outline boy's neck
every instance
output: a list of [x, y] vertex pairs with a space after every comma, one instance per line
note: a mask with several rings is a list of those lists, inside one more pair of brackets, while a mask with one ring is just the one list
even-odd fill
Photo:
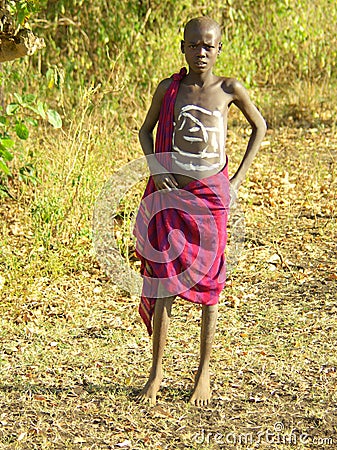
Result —
[[214, 76], [212, 72], [212, 70], [210, 70], [204, 73], [196, 73], [190, 70], [189, 71], [189, 72], [185, 78], [185, 83], [188, 84], [197, 86], [201, 87], [205, 87], [213, 82]]

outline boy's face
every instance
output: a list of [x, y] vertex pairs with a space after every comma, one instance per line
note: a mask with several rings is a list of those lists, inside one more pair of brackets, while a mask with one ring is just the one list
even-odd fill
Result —
[[185, 32], [185, 40], [181, 42], [181, 47], [182, 51], [185, 55], [186, 60], [191, 70], [197, 73], [202, 73], [211, 69], [214, 65], [221, 49], [221, 45], [219, 33], [215, 28], [206, 24], [199, 23], [191, 25]]

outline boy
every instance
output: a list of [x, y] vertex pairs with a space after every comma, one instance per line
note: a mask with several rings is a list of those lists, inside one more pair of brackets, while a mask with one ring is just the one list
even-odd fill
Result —
[[[244, 88], [236, 79], [214, 76], [213, 67], [221, 50], [221, 31], [219, 25], [208, 17], [189, 20], [185, 28], [181, 49], [190, 70], [182, 69], [179, 74], [160, 83], [152, 99], [152, 103], [139, 133], [140, 142], [147, 159], [151, 174], [136, 221], [135, 232], [137, 239], [136, 251], [142, 262], [143, 288], [140, 313], [151, 335], [151, 319], [153, 313], [153, 343], [152, 366], [148, 381], [139, 395], [140, 400], [154, 404], [162, 379], [162, 360], [172, 303], [177, 295], [190, 301], [202, 304], [202, 316], [200, 346], [200, 361], [190, 402], [198, 407], [208, 405], [211, 397], [210, 390], [209, 361], [216, 327], [219, 294], [225, 283], [224, 251], [226, 243], [226, 227], [229, 204], [229, 182], [234, 192], [238, 190], [266, 132], [265, 121], [250, 99]], [[225, 140], [227, 128], [227, 112], [232, 102], [240, 109], [252, 127], [252, 131], [244, 157], [235, 175], [228, 182], [227, 161], [225, 153]], [[158, 127], [154, 157], [153, 130], [158, 121]]]

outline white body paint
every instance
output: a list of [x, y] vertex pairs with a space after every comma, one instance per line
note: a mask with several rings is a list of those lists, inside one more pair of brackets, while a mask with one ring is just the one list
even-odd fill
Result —
[[[186, 174], [193, 172], [194, 176], [199, 177], [198, 172], [202, 177], [207, 172], [217, 173], [225, 164], [225, 134], [223, 117], [219, 110], [211, 111], [196, 105], [187, 105], [182, 107], [174, 127], [172, 142], [174, 153], [172, 156], [174, 165]], [[208, 126], [205, 121], [209, 122]]]

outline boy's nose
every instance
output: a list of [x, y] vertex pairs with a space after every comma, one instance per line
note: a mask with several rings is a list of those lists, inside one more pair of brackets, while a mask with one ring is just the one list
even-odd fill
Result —
[[203, 46], [199, 46], [201, 47], [198, 47], [198, 53], [197, 51], [198, 56], [203, 57], [204, 57], [206, 52]]

